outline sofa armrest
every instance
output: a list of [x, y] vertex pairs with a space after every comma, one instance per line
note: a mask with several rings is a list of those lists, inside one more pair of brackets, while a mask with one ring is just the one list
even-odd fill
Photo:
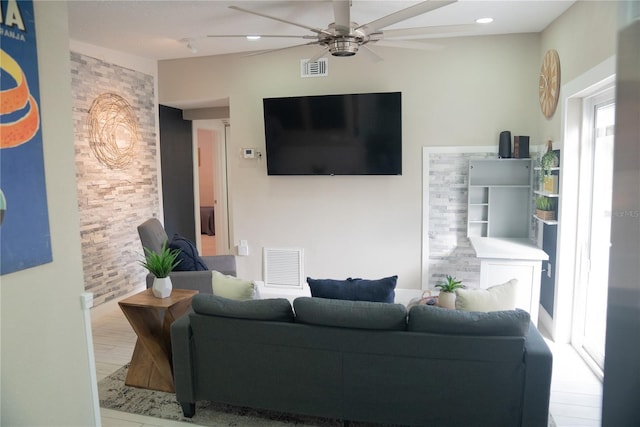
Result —
[[522, 426], [532, 427], [547, 426], [549, 409], [551, 380], [552, 372], [552, 353], [540, 333], [535, 326], [531, 324], [525, 343], [525, 364], [526, 368], [524, 390], [524, 398], [522, 412]]
[[236, 263], [236, 259], [234, 255], [217, 255], [215, 256], [203, 256], [201, 257], [207, 266], [209, 270], [214, 270], [226, 275], [237, 276]]
[[[211, 271], [175, 271], [170, 273], [170, 276], [173, 288], [178, 289], [183, 289], [196, 290], [202, 293], [212, 294], [212, 275]], [[151, 288], [153, 284], [154, 276], [148, 273], [146, 280], [147, 288]]]
[[177, 400], [184, 408], [186, 404], [195, 403], [194, 385], [192, 375], [191, 346], [191, 342], [192, 332], [190, 324], [190, 311], [173, 322], [171, 326], [171, 336], [174, 380]]

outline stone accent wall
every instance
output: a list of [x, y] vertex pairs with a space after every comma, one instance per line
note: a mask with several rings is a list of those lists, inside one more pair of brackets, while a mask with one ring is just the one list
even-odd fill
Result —
[[[432, 289], [445, 279], [446, 275], [451, 275], [462, 281], [465, 286], [473, 288], [480, 286], [480, 263], [475, 254], [467, 235], [468, 181], [468, 166], [471, 159], [489, 159], [497, 157], [495, 152], [477, 152], [465, 153], [461, 147], [460, 152], [430, 152], [428, 156], [428, 167], [429, 171], [427, 192], [429, 200], [428, 214], [428, 288]], [[538, 223], [532, 219], [529, 238], [536, 235]], [[533, 192], [530, 201], [532, 207], [535, 199]], [[533, 187], [537, 183], [534, 176]]]
[[[154, 101], [154, 76], [128, 69], [71, 51], [71, 67], [77, 186], [79, 206], [85, 290], [94, 294], [94, 304], [97, 305], [127, 293], [144, 284], [146, 272], [138, 263], [143, 254], [136, 227], [148, 218], [159, 216], [158, 176], [156, 146], [156, 107]], [[98, 161], [89, 145], [88, 111], [94, 99], [104, 93], [114, 93], [126, 99], [133, 109], [137, 123], [138, 139], [132, 164], [123, 169], [111, 169]]]
[[443, 153], [431, 152], [429, 156], [428, 198], [429, 196], [428, 221], [429, 256], [428, 261], [428, 288], [433, 289], [435, 285], [443, 281], [447, 275], [451, 275], [462, 281], [466, 287], [479, 287], [480, 281], [480, 264], [467, 236], [468, 165], [470, 159], [477, 159], [494, 158], [496, 153], [455, 153], [447, 152]]

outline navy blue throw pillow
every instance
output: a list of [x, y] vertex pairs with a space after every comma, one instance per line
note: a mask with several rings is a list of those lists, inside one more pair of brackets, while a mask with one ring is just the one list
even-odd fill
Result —
[[370, 280], [349, 278], [345, 280], [321, 279], [306, 278], [310, 288], [312, 297], [357, 301], [364, 301], [393, 303], [395, 298], [395, 289], [397, 281], [397, 275], [377, 280]]
[[208, 270], [207, 266], [198, 254], [197, 249], [191, 241], [177, 234], [175, 234], [169, 243], [168, 247], [171, 249], [180, 249], [180, 254], [177, 259], [181, 262], [174, 268], [174, 271], [204, 271]]

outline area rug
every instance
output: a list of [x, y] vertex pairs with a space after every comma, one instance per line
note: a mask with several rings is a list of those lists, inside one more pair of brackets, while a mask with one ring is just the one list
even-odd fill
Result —
[[[201, 401], [196, 403], [196, 415], [192, 418], [183, 417], [181, 408], [175, 399], [175, 394], [159, 391], [147, 390], [124, 385], [128, 365], [126, 365], [97, 383], [101, 407], [118, 411], [165, 419], [191, 423], [196, 425], [217, 427], [226, 426], [234, 426], [241, 427], [245, 426], [272, 427], [290, 426], [309, 427], [324, 427], [343, 426], [342, 421], [333, 419], [288, 414], [279, 412], [247, 408]], [[352, 422], [349, 426], [360, 427], [372, 427], [375, 425], [368, 423]], [[556, 427], [550, 416], [549, 427]]]
[[[239, 426], [278, 427], [283, 426], [316, 427], [324, 427], [343, 426], [342, 421], [338, 420], [282, 413], [274, 411], [260, 410], [202, 401], [196, 403], [196, 415], [192, 418], [183, 417], [181, 408], [175, 398], [175, 394], [159, 391], [147, 390], [124, 385], [128, 364], [97, 383], [101, 407], [118, 411], [165, 419], [190, 423], [203, 426]], [[350, 426], [364, 427], [373, 426], [373, 424], [352, 422]]]

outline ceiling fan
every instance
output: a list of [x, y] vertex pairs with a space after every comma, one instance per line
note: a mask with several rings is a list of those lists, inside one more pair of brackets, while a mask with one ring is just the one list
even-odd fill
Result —
[[[395, 12], [363, 25], [351, 21], [351, 0], [332, 0], [335, 21], [329, 24], [326, 29], [312, 27], [236, 6], [229, 6], [230, 8], [241, 12], [248, 13], [306, 29], [315, 34], [301, 35], [258, 35], [265, 38], [299, 38], [313, 41], [298, 45], [266, 51], [270, 52], [308, 45], [318, 45], [324, 49], [308, 61], [314, 62], [328, 53], [338, 57], [347, 57], [355, 55], [361, 47], [375, 56], [379, 58], [375, 53], [368, 48], [367, 44], [374, 43], [378, 45], [426, 50], [434, 49], [434, 45], [425, 43], [400, 39], [407, 38], [419, 38], [425, 36], [460, 31], [474, 26], [476, 24], [439, 26], [401, 29], [382, 30], [387, 27], [410, 18], [432, 11], [456, 2], [458, 0], [428, 0]], [[257, 34], [250, 35], [209, 35], [206, 37], [257, 37]]]

